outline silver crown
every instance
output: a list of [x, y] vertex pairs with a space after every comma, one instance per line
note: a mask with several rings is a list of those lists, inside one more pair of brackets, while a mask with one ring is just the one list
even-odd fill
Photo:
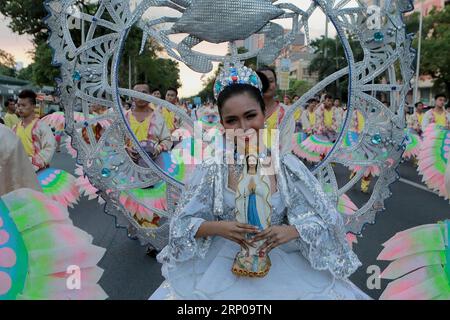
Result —
[[214, 89], [214, 95], [216, 100], [220, 93], [228, 86], [235, 84], [248, 84], [256, 88], [260, 91], [262, 91], [262, 83], [256, 72], [249, 68], [245, 66], [240, 62], [228, 62], [225, 66], [217, 78], [215, 82]]

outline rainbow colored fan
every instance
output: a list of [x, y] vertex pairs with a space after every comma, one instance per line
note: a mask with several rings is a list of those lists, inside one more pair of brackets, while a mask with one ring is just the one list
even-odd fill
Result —
[[326, 155], [330, 152], [334, 145], [334, 143], [323, 137], [316, 135], [312, 135], [307, 138], [301, 142], [302, 147], [307, 150], [308, 154], [312, 154], [311, 153], [315, 154]]
[[348, 132], [347, 130], [347, 135], [344, 136], [343, 145], [345, 147], [352, 147], [356, 145], [358, 143], [360, 135], [358, 132], [349, 130]]
[[[19, 189], [0, 198], [0, 300], [30, 299], [45, 300], [106, 299], [107, 295], [97, 283], [101, 277], [103, 272], [97, 265], [105, 253], [105, 249], [92, 245], [92, 237], [84, 231], [73, 226], [66, 208], [43, 194], [29, 189]], [[79, 279], [71, 278], [77, 272]]]
[[[134, 189], [122, 192], [120, 196], [120, 202], [132, 215], [136, 217], [139, 222], [147, 227], [157, 227], [160, 217], [149, 208], [155, 208], [162, 211], [167, 211], [167, 203], [166, 196], [167, 186], [165, 182], [160, 182], [150, 188], [142, 189]], [[181, 182], [185, 181], [189, 173], [189, 167], [185, 165], [181, 157], [183, 153], [173, 151], [170, 153], [164, 152], [154, 161], [159, 165], [161, 169], [173, 178]]]
[[449, 240], [450, 220], [434, 224], [423, 225], [400, 232], [383, 244], [384, 248], [378, 257], [378, 260], [383, 260], [392, 261], [385, 270], [381, 273], [382, 278], [392, 280], [382, 294], [380, 299], [391, 300], [427, 300], [431, 299], [435, 300], [440, 299], [446, 300], [450, 299], [450, 255]]
[[410, 130], [405, 130], [406, 146], [405, 153], [404, 151], [403, 158], [407, 160], [411, 159], [418, 156], [420, 151], [421, 143], [421, 139], [419, 135], [415, 133]]
[[49, 168], [38, 172], [37, 177], [40, 184], [43, 190], [44, 194], [66, 206], [74, 207], [72, 206], [77, 203], [80, 196], [79, 190], [76, 184], [76, 178], [70, 174], [63, 170], [51, 168]]
[[302, 132], [298, 132], [293, 135], [292, 142], [292, 150], [294, 154], [298, 157], [302, 159], [304, 159], [310, 162], [316, 163], [321, 161], [321, 154], [319, 153], [308, 150], [308, 149], [301, 143], [307, 139], [307, 138], [306, 134]]
[[[358, 208], [345, 193], [338, 198], [337, 209], [337, 211], [341, 214], [345, 225], [349, 222], [347, 217], [353, 215], [358, 209]], [[351, 233], [347, 233], [346, 238], [350, 246], [352, 247], [354, 243], [357, 243], [357, 236]], [[332, 189], [331, 185], [327, 184], [324, 187], [324, 191], [327, 193], [331, 193]]]
[[423, 180], [430, 189], [439, 193], [439, 195], [447, 199], [448, 195], [445, 185], [445, 173], [449, 155], [450, 145], [450, 131], [435, 125], [430, 125], [424, 132], [422, 145], [418, 157], [418, 170], [421, 175], [423, 175]]
[[48, 115], [42, 118], [41, 120], [45, 123], [51, 127], [54, 132], [55, 136], [61, 136], [64, 134], [65, 126], [65, 117], [63, 112], [55, 112], [53, 113]]

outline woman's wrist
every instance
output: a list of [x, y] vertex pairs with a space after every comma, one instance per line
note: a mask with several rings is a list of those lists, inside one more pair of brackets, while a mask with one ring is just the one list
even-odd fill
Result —
[[204, 221], [200, 226], [197, 232], [196, 237], [197, 238], [201, 238], [212, 237], [218, 235], [218, 233], [219, 221]]
[[289, 226], [291, 236], [291, 240], [294, 240], [300, 238], [300, 235], [297, 229], [294, 225], [289, 225], [288, 228]]

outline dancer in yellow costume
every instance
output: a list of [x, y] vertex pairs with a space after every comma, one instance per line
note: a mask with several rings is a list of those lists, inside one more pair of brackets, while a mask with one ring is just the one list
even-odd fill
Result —
[[415, 104], [415, 112], [409, 117], [408, 122], [407, 124], [409, 128], [417, 132], [417, 134], [421, 135], [422, 131], [422, 126], [425, 113], [424, 110], [424, 106], [422, 102], [419, 102]]
[[56, 141], [52, 132], [49, 126], [35, 117], [34, 111], [36, 104], [36, 94], [30, 90], [24, 90], [19, 95], [18, 106], [18, 110], [21, 120], [14, 128], [14, 131], [20, 139], [28, 156], [32, 163], [35, 170], [37, 171], [48, 167], [56, 149]]
[[16, 114], [16, 103], [14, 99], [10, 98], [5, 102], [5, 107], [7, 111], [4, 117], [3, 118], [4, 121], [6, 126], [11, 129], [20, 121], [19, 117]]
[[[265, 116], [265, 129], [267, 129], [267, 134], [264, 138], [264, 143], [269, 149], [272, 145], [271, 138], [271, 131], [279, 128], [289, 108], [275, 99], [277, 87], [277, 79], [275, 71], [269, 67], [263, 67], [258, 70], [258, 72], [266, 77], [268, 83], [266, 89], [263, 93], [264, 102], [266, 107]], [[291, 140], [294, 133], [295, 127], [294, 119], [289, 119], [289, 121], [284, 132], [279, 134], [280, 142], [280, 146], [283, 150], [287, 150], [291, 148]]]
[[423, 118], [422, 125], [422, 132], [431, 124], [436, 124], [440, 126], [448, 128], [450, 125], [450, 115], [446, 112], [445, 105], [447, 101], [447, 97], [442, 94], [438, 94], [435, 98], [435, 108], [426, 112]]
[[315, 113], [315, 124], [313, 130], [315, 134], [324, 135], [333, 142], [335, 140], [339, 131], [341, 123], [341, 117], [340, 112], [333, 104], [333, 99], [330, 95], [326, 95], [324, 101], [317, 109]]
[[311, 135], [313, 133], [313, 129], [316, 121], [315, 110], [317, 106], [317, 100], [315, 99], [309, 99], [307, 109], [302, 113], [301, 117], [302, 131], [306, 133], [307, 135]]
[[[134, 99], [135, 106], [132, 110], [128, 110], [125, 114], [131, 129], [140, 143], [152, 158], [156, 158], [161, 152], [170, 150], [173, 144], [171, 140], [170, 132], [161, 114], [155, 107], [144, 100], [138, 99]], [[149, 86], [145, 84], [139, 84], [134, 87], [135, 91], [147, 94], [150, 94]], [[134, 152], [135, 160], [138, 160], [136, 155]]]

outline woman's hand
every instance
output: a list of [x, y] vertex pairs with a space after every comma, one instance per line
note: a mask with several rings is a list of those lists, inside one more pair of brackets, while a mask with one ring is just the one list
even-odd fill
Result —
[[252, 243], [257, 241], [266, 240], [264, 244], [260, 247], [260, 252], [269, 253], [273, 249], [292, 240], [296, 239], [300, 236], [297, 230], [294, 226], [289, 225], [289, 226], [286, 225], [282, 226], [272, 226], [261, 232], [255, 237], [253, 238]]
[[196, 236], [213, 235], [217, 235], [232, 241], [238, 244], [247, 250], [249, 249], [249, 246], [255, 246], [246, 239], [246, 234], [250, 233], [257, 234], [260, 232], [257, 228], [251, 225], [247, 224], [240, 223], [236, 221], [216, 221], [214, 222], [207, 222], [203, 223], [198, 232]]

